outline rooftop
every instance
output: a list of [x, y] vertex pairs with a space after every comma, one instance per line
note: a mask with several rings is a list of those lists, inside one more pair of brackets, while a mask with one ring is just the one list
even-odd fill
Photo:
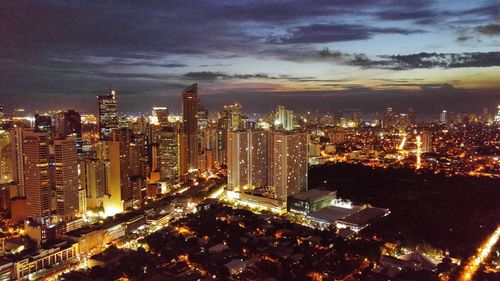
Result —
[[316, 201], [326, 199], [329, 197], [335, 196], [336, 195], [336, 191], [323, 190], [319, 189], [310, 189], [310, 190], [292, 195], [291, 197], [298, 200], [305, 201]]
[[359, 211], [340, 220], [343, 222], [356, 225], [364, 225], [368, 224], [372, 220], [376, 218], [381, 217], [385, 215], [390, 211], [387, 209], [372, 207], [368, 207]]

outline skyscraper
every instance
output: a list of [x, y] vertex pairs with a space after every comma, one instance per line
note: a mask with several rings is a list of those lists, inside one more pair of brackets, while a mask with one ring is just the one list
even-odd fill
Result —
[[179, 174], [179, 163], [178, 156], [179, 158], [178, 145], [178, 135], [177, 130], [173, 127], [167, 127], [160, 132], [160, 136], [158, 146], [158, 168], [162, 179], [173, 183], [177, 182]]
[[113, 215], [133, 206], [133, 191], [131, 183], [130, 168], [130, 153], [131, 131], [126, 128], [122, 128], [113, 131], [111, 140], [106, 141], [107, 153], [107, 159], [109, 162], [109, 174], [107, 178], [108, 182], [108, 196], [105, 196], [104, 205], [105, 213], [108, 215]]
[[111, 140], [111, 134], [113, 129], [118, 128], [118, 116], [117, 105], [116, 92], [113, 90], [109, 90], [109, 92], [103, 95], [97, 97], [98, 101], [99, 109], [98, 119], [99, 131], [99, 138], [102, 140]]
[[283, 106], [277, 106], [277, 109], [275, 123], [276, 128], [281, 129], [283, 129], [287, 131], [293, 130], [295, 125], [294, 122], [294, 116], [293, 111], [287, 109]]
[[48, 136], [46, 132], [38, 132], [30, 130], [22, 130], [22, 150], [17, 152], [22, 154], [22, 161], [17, 164], [21, 165], [23, 174], [18, 176], [23, 178], [24, 191], [27, 198], [27, 209], [29, 217], [37, 218], [41, 218], [49, 215], [50, 211], [50, 188], [48, 167], [49, 165], [49, 149]]
[[77, 151], [82, 153], [82, 147], [83, 143], [82, 136], [82, 130], [81, 115], [77, 112], [73, 110], [67, 110], [69, 111], [58, 112], [54, 117], [54, 138], [64, 138], [68, 136], [75, 136]]
[[35, 114], [35, 129], [36, 129], [43, 132], [47, 132], [50, 140], [53, 136], [52, 123], [52, 117], [49, 115], [45, 115]]
[[432, 148], [432, 135], [430, 131], [422, 131], [421, 134], [421, 151], [422, 153], [426, 153], [431, 152]]
[[13, 180], [12, 173], [12, 158], [13, 154], [11, 150], [11, 146], [10, 142], [11, 140], [10, 135], [8, 131], [0, 130], [0, 183], [8, 183]]
[[80, 181], [82, 189], [86, 189], [85, 190], [87, 205], [87, 209], [95, 209], [101, 207], [103, 198], [107, 189], [106, 170], [106, 162], [99, 159], [84, 159], [79, 162], [80, 170]]
[[308, 154], [307, 134], [300, 132], [292, 133], [280, 131], [275, 131], [272, 135], [271, 167], [269, 176], [270, 180], [270, 185], [274, 188], [275, 192], [276, 198], [285, 201], [288, 196], [307, 190], [308, 178]]
[[78, 192], [79, 188], [78, 165], [76, 141], [75, 137], [67, 137], [54, 140], [55, 177], [56, 204], [57, 212], [65, 221], [72, 220], [75, 216], [79, 209]]
[[447, 121], [447, 111], [445, 110], [444, 109], [440, 115], [440, 123], [441, 123], [445, 124]]
[[191, 169], [196, 169], [198, 163], [197, 159], [198, 155], [198, 126], [197, 121], [198, 105], [197, 84], [195, 83], [183, 90], [182, 95], [183, 96], [182, 113], [183, 120], [182, 127], [182, 131], [180, 135], [181, 152], [180, 159], [180, 174], [186, 174]]

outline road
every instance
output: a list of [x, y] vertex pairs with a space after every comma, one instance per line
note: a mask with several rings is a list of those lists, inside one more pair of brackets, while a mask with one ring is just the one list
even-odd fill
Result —
[[466, 281], [471, 280], [474, 275], [480, 267], [487, 259], [492, 249], [497, 242], [500, 236], [500, 226], [497, 226], [497, 228], [486, 240], [480, 247], [475, 255], [469, 259], [468, 263], [465, 265], [464, 269], [460, 275], [458, 281]]

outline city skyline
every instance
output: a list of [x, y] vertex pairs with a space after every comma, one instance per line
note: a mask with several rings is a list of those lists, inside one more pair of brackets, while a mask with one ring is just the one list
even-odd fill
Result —
[[347, 108], [359, 108], [366, 112], [377, 112], [388, 106], [401, 110], [412, 106], [422, 113], [436, 112], [445, 108], [452, 111], [479, 111], [500, 99], [498, 78], [500, 66], [498, 11], [500, 6], [493, 1], [414, 1], [406, 3], [385, 1], [340, 1], [319, 1], [312, 6], [300, 1], [233, 2], [215, 1], [206, 2], [192, 1], [171, 2], [155, 1], [147, 3], [127, 2], [86, 3], [82, 2], [45, 1], [34, 3], [19, 1], [2, 3], [0, 22], [0, 69], [1, 73], [0, 94], [5, 108], [24, 107], [30, 110], [44, 110], [59, 106], [70, 108], [77, 103], [79, 111], [94, 111], [92, 99], [111, 86], [121, 94], [121, 112], [144, 112], [156, 105], [165, 105], [180, 113], [178, 91], [195, 82], [200, 83], [200, 97], [210, 111], [235, 101], [241, 102], [247, 112], [270, 111], [269, 101], [286, 100], [284, 105], [299, 112], [317, 109], [323, 111]]

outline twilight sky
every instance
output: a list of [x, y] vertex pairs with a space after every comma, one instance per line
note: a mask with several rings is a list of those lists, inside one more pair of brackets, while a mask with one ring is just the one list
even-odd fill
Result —
[[445, 109], [459, 111], [481, 111], [484, 106], [493, 109], [500, 99], [500, 1], [460, 0], [437, 1], [417, 0], [356, 0], [252, 1], [220, 0], [140, 1], [133, 0], [107, 1], [6, 1], [0, 1], [0, 101], [8, 111], [16, 107], [34, 109], [69, 108], [92, 112], [97, 110], [95, 96], [112, 86], [118, 90], [120, 110], [130, 112], [149, 111], [152, 106], [167, 106], [175, 112], [180, 110], [180, 92], [184, 86], [198, 81], [201, 101], [210, 110], [218, 110], [224, 104], [240, 101], [246, 112], [266, 112], [281, 103], [297, 111], [314, 110], [325, 112], [349, 108], [359, 108], [366, 112], [382, 111], [390, 105], [401, 111], [413, 105], [418, 112], [431, 113]]

